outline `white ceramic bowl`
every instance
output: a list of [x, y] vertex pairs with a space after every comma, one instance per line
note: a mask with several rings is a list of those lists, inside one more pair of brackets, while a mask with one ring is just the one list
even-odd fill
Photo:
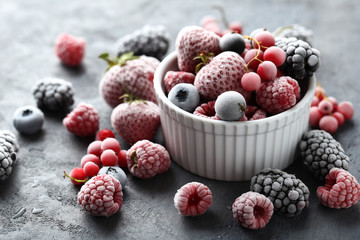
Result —
[[154, 78], [154, 84], [157, 100], [160, 108], [161, 124], [166, 147], [175, 162], [190, 172], [207, 178], [230, 181], [238, 181], [249, 180], [253, 176], [266, 167], [284, 169], [294, 161], [297, 145], [302, 135], [308, 128], [309, 110], [316, 86], [315, 77], [311, 77], [306, 85], [301, 87], [303, 97], [294, 107], [282, 113], [260, 120], [241, 122], [228, 122], [208, 119], [191, 114], [177, 107], [169, 101], [164, 92], [163, 78], [168, 70], [178, 70], [176, 52], [173, 52], [164, 59], [157, 69]]

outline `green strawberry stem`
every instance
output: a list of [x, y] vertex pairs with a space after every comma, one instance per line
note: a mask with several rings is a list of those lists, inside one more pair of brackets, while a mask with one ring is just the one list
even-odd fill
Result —
[[198, 73], [202, 67], [209, 63], [210, 62], [212, 58], [215, 54], [213, 53], [202, 52], [199, 56], [197, 56], [192, 60], [198, 60], [202, 61], [200, 63], [196, 65], [195, 72], [196, 73]]
[[141, 103], [142, 102], [146, 104], [148, 103], [146, 101], [135, 96], [129, 93], [125, 87], [124, 91], [127, 92], [118, 98], [121, 99], [125, 102], [123, 103], [127, 103], [129, 104], [133, 102], [137, 103]]
[[108, 53], [103, 53], [99, 55], [99, 58], [102, 59], [107, 62], [109, 66], [108, 67], [106, 70], [107, 71], [112, 67], [116, 65], [120, 66], [124, 66], [126, 63], [126, 62], [131, 60], [138, 59], [139, 57], [134, 55], [134, 53], [132, 52], [127, 52], [118, 57], [113, 57]]

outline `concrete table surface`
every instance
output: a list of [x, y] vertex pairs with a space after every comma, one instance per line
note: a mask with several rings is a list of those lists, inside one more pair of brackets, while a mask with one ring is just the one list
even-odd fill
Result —
[[[67, 112], [45, 113], [46, 119], [42, 132], [29, 136], [20, 135], [12, 126], [12, 115], [18, 107], [29, 104], [36, 105], [30, 90], [36, 80], [50, 76], [62, 78], [71, 82], [76, 90], [74, 106], [83, 101], [94, 105], [101, 117], [100, 128], [110, 128], [110, 109], [99, 94], [98, 85], [106, 66], [97, 56], [106, 51], [114, 53], [114, 44], [117, 39], [147, 24], [164, 24], [170, 33], [172, 42], [169, 51], [173, 51], [176, 35], [181, 28], [188, 25], [198, 25], [201, 17], [210, 14], [220, 18], [220, 15], [211, 5], [218, 4], [223, 6], [230, 21], [238, 20], [244, 24], [244, 33], [250, 33], [254, 28], [265, 27], [272, 31], [281, 26], [297, 23], [305, 26], [313, 31], [312, 45], [321, 51], [321, 66], [316, 77], [330, 95], [341, 101], [350, 100], [355, 106], [355, 116], [339, 128], [334, 136], [342, 145], [351, 160], [350, 172], [360, 180], [360, 139], [360, 97], [359, 67], [360, 59], [358, 49], [360, 38], [360, 5], [355, 1], [284, 1], [255, 1], [251, 0], [237, 1], [142, 1], [138, 0], [128, 1], [58, 1], [22, 0], [10, 1], [0, 0], [0, 129], [8, 129], [16, 133], [20, 147], [17, 163], [10, 178], [0, 183], [0, 239], [360, 239], [360, 203], [348, 209], [336, 210], [323, 207], [316, 196], [316, 189], [320, 184], [306, 171], [298, 160], [285, 170], [301, 179], [311, 189], [310, 204], [298, 217], [288, 218], [275, 214], [264, 229], [253, 231], [241, 227], [232, 217], [231, 206], [234, 200], [243, 193], [249, 190], [250, 182], [225, 182], [202, 178], [186, 171], [174, 162], [168, 171], [149, 180], [136, 179], [128, 173], [128, 183], [124, 190], [124, 202], [120, 212], [108, 218], [90, 216], [77, 204], [76, 196], [79, 189], [62, 177], [64, 170], [69, 171], [78, 165], [92, 138], [79, 138], [69, 133], [61, 123]], [[173, 198], [178, 188], [189, 181], [199, 181], [210, 187], [214, 198], [212, 206], [204, 215], [192, 218], [179, 215], [173, 205]], [[53, 43], [56, 36], [63, 32], [85, 37], [87, 41], [86, 54], [83, 64], [78, 68], [69, 68], [62, 65], [54, 54]], [[14, 219], [14, 215], [22, 208], [27, 210], [22, 216]], [[153, 141], [163, 144], [161, 130]], [[117, 136], [125, 150], [130, 147]], [[39, 214], [32, 213], [32, 209], [43, 209]]]

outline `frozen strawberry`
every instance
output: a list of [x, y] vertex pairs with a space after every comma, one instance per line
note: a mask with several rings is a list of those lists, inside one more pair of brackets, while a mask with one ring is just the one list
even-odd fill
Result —
[[176, 85], [180, 83], [189, 83], [193, 84], [194, 83], [195, 75], [192, 73], [180, 71], [168, 71], [165, 76], [164, 79], [164, 83], [166, 94], [168, 94], [172, 88]]
[[175, 47], [178, 54], [178, 66], [181, 71], [195, 73], [196, 65], [200, 63], [200, 60], [194, 60], [194, 58], [198, 56], [203, 52], [217, 54], [220, 52], [219, 41], [220, 41], [220, 37], [212, 31], [208, 31], [201, 27], [195, 26], [188, 26], [181, 29], [176, 38]]
[[197, 88], [200, 94], [201, 98], [208, 101], [215, 100], [222, 93], [228, 91], [236, 91], [242, 94], [247, 101], [249, 101], [251, 96], [250, 92], [244, 90], [241, 85], [241, 79], [243, 75], [247, 72], [244, 60], [240, 55], [234, 52], [227, 51], [221, 53], [212, 59], [211, 62], [201, 68], [197, 74], [195, 78], [194, 84]]
[[203, 184], [198, 182], [190, 182], [181, 187], [177, 192], [174, 197], [174, 206], [178, 209], [179, 213], [185, 216], [195, 216], [204, 214], [211, 205], [212, 203], [212, 194], [209, 188]]
[[157, 66], [155, 62], [159, 64], [158, 60], [152, 57], [142, 56], [138, 57], [131, 54], [125, 54], [118, 58], [112, 58], [107, 54], [103, 54], [99, 57], [108, 62], [109, 66], [108, 70], [102, 78], [99, 85], [100, 91], [105, 101], [113, 108], [123, 102], [123, 99], [120, 99], [121, 96], [127, 93], [142, 99], [152, 101], [156, 103], [156, 98], [153, 85], [153, 78]]
[[158, 106], [154, 103], [150, 101], [136, 100], [123, 103], [114, 108], [111, 115], [111, 122], [112, 126], [116, 131], [124, 140], [130, 144], [133, 144], [138, 141], [145, 139], [150, 140], [155, 136], [156, 132], [160, 125], [160, 111]]

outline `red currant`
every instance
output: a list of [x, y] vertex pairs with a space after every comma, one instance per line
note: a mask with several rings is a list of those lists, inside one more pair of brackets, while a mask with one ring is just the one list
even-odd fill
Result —
[[[77, 167], [73, 169], [72, 170], [68, 176], [70, 177], [70, 181], [75, 185], [81, 185], [86, 181], [86, 177], [87, 177], [85, 173], [83, 168]], [[78, 180], [80, 181], [75, 181]], [[66, 173], [65, 174], [66, 176]]]
[[89, 154], [93, 154], [99, 157], [100, 157], [100, 156], [102, 152], [101, 145], [102, 145], [102, 141], [97, 140], [93, 142], [89, 144], [89, 145], [87, 149], [87, 153]]
[[114, 166], [118, 164], [118, 158], [114, 151], [110, 149], [107, 149], [106, 151], [105, 149], [101, 155], [100, 159], [103, 166]]
[[99, 171], [99, 169], [100, 169], [98, 165], [92, 162], [88, 162], [84, 165], [84, 169], [83, 167], [85, 173], [88, 177], [92, 177], [97, 175]]
[[113, 150], [116, 153], [114, 154], [118, 154], [120, 152], [121, 146], [120, 148], [120, 143], [114, 138], [108, 138], [104, 140], [101, 145], [101, 150], [103, 151], [109, 149]]
[[87, 154], [83, 156], [81, 160], [81, 167], [84, 168], [84, 165], [88, 162], [92, 162], [96, 164], [97, 164], [100, 168], [101, 164], [99, 157], [93, 154]]
[[351, 102], [347, 101], [343, 101], [345, 102], [341, 102], [338, 106], [338, 111], [344, 115], [345, 120], [348, 120], [352, 118], [354, 113], [354, 108]]
[[127, 160], [126, 156], [127, 154], [127, 150], [121, 150], [119, 154], [118, 155], [118, 163], [119, 167], [123, 168], [127, 168]]
[[109, 129], [103, 129], [99, 131], [98, 131], [96, 135], [95, 140], [99, 140], [102, 141], [106, 139], [107, 138], [115, 138], [115, 136], [114, 132]]

